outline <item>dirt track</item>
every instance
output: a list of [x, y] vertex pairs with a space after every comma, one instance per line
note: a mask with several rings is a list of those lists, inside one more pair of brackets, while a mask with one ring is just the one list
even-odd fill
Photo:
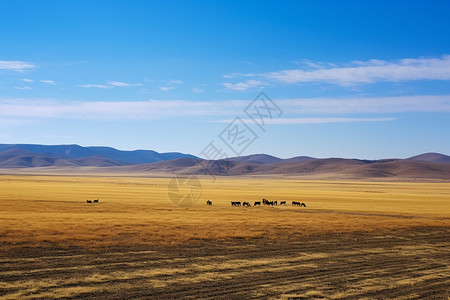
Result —
[[4, 255], [0, 260], [0, 297], [5, 298], [74, 298], [97, 299], [103, 298], [116, 299], [128, 298], [157, 299], [280, 299], [283, 294], [297, 295], [295, 299], [359, 299], [364, 298], [377, 299], [396, 298], [419, 299], [447, 299], [450, 295], [450, 228], [419, 228], [409, 231], [400, 231], [387, 234], [363, 234], [353, 233], [302, 237], [298, 241], [281, 243], [273, 240], [258, 239], [248, 240], [238, 239], [222, 241], [199, 241], [183, 246], [123, 249], [106, 249], [87, 252], [81, 249], [60, 250], [42, 249], [25, 249]]

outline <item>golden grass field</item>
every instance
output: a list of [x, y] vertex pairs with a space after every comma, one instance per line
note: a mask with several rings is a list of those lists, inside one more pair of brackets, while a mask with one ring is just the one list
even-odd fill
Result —
[[[209, 177], [201, 178], [202, 190], [201, 199], [188, 209], [177, 207], [170, 202], [167, 195], [168, 178], [57, 176], [20, 176], [2, 175], [0, 182], [0, 298], [53, 298], [58, 297], [113, 298], [130, 296], [146, 298], [278, 299], [284, 294], [301, 295], [301, 299], [324, 298], [332, 299], [394, 297], [442, 299], [449, 296], [450, 272], [449, 230], [450, 226], [450, 182], [382, 182], [301, 180], [293, 178], [222, 177], [213, 182]], [[259, 201], [263, 198], [288, 202], [287, 207], [232, 207], [229, 201]], [[305, 202], [307, 207], [292, 207], [291, 201]], [[100, 199], [99, 203], [87, 204], [85, 199]], [[213, 202], [213, 207], [206, 206], [207, 198]], [[119, 263], [125, 255], [130, 261]], [[397, 270], [404, 268], [404, 277]], [[230, 284], [221, 285], [229, 279]], [[186, 287], [180, 291], [179, 284]]]

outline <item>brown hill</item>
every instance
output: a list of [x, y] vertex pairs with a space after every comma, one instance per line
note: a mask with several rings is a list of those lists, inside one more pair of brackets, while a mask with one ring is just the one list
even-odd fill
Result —
[[443, 163], [450, 164], [450, 156], [438, 153], [426, 153], [419, 155], [408, 158], [409, 160], [422, 161], [438, 163]]

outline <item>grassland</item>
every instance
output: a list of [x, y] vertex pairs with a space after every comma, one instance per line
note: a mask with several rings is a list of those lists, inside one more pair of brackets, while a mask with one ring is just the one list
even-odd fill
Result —
[[[0, 298], [104, 297], [119, 298], [128, 295], [146, 298], [209, 298], [213, 299], [280, 298], [282, 294], [295, 294], [305, 298], [371, 298], [388, 297], [425, 298], [448, 297], [450, 280], [449, 252], [450, 210], [450, 182], [384, 182], [324, 181], [243, 177], [225, 177], [213, 182], [210, 177], [201, 178], [202, 192], [201, 199], [188, 209], [176, 207], [167, 198], [167, 178], [57, 176], [17, 176], [3, 175], [0, 179]], [[230, 201], [257, 201], [263, 198], [281, 201], [302, 201], [308, 207], [231, 207]], [[100, 199], [99, 204], [87, 204], [85, 199]], [[205, 205], [207, 198], [213, 202], [212, 208]]]

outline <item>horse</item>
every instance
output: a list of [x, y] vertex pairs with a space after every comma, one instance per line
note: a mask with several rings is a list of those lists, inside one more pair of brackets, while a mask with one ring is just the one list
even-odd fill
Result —
[[249, 202], [243, 202], [243, 205], [242, 206], [250, 207], [251, 206]]
[[285, 206], [286, 205], [286, 201], [282, 201], [281, 200], [280, 205], [284, 205]]
[[209, 200], [207, 200], [207, 204], [208, 206], [212, 206], [212, 202]]
[[300, 206], [306, 207], [306, 204], [305, 203], [301, 203]]
[[260, 206], [261, 204], [261, 202], [259, 201], [255, 201], [254, 204], [254, 206]]
[[99, 199], [97, 199], [92, 202], [94, 203], [98, 203], [99, 201]]
[[278, 205], [276, 200], [275, 202], [274, 200], [274, 204], [272, 205]]
[[235, 206], [241, 206], [241, 202], [237, 201], [239, 202], [235, 202]]
[[86, 200], [87, 203], [92, 203], [92, 200]]

